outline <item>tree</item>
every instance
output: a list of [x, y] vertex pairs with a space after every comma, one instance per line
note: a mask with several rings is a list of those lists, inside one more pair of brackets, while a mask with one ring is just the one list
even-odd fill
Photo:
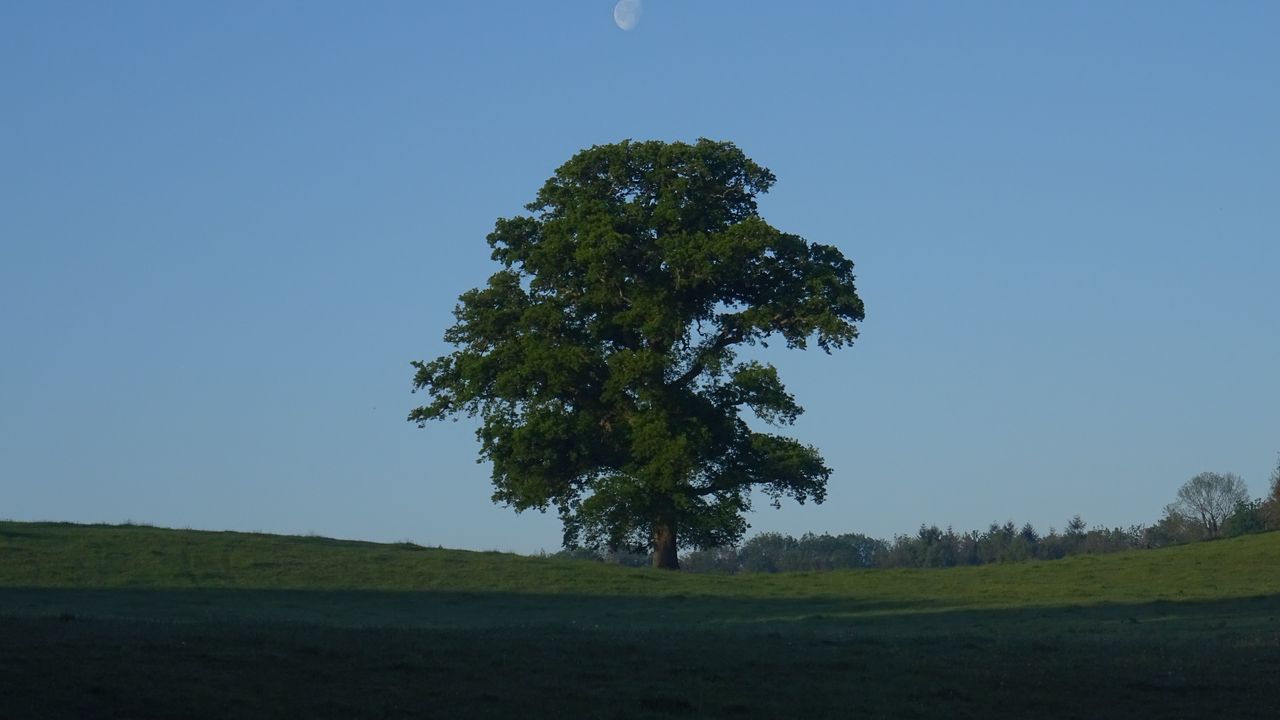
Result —
[[732, 547], [714, 547], [697, 550], [685, 555], [681, 561], [681, 569], [689, 572], [700, 573], [733, 574], [739, 571], [739, 558], [737, 549]]
[[1080, 514], [1075, 514], [1068, 522], [1064, 530], [1062, 541], [1062, 550], [1064, 555], [1076, 554], [1080, 550], [1084, 543], [1087, 529], [1087, 525]]
[[1075, 514], [1067, 523], [1065, 531], [1066, 535], [1076, 538], [1082, 538], [1085, 534], [1087, 526], [1084, 520], [1079, 514]]
[[1239, 502], [1232, 512], [1222, 523], [1219, 533], [1224, 537], [1231, 537], [1262, 532], [1267, 529], [1267, 521], [1262, 500]]
[[484, 287], [463, 293], [444, 338], [458, 349], [431, 362], [415, 362], [414, 390], [429, 393], [432, 402], [412, 410], [408, 419], [418, 424], [462, 413], [480, 417], [480, 456], [492, 463], [493, 499], [517, 510], [556, 508], [564, 525], [564, 545], [651, 550], [655, 567], [677, 568], [679, 542], [701, 548], [734, 544], [744, 533], [753, 488], [762, 488], [776, 508], [783, 497], [822, 502], [830, 471], [814, 446], [749, 427], [743, 409], [772, 426], [790, 425], [802, 411], [771, 364], [738, 357], [740, 349], [780, 338], [787, 347], [802, 349], [815, 342], [826, 353], [854, 342], [865, 310], [854, 286], [853, 264], [836, 248], [781, 232], [758, 216], [756, 196], [768, 190], [776, 178], [730, 143], [700, 139], [696, 144], [628, 141], [585, 149], [559, 168], [526, 208], [532, 215], [499, 219], [487, 240], [501, 266]]
[[1198, 522], [1178, 512], [1171, 506], [1166, 507], [1164, 515], [1160, 521], [1146, 529], [1143, 537], [1145, 546], [1149, 548], [1156, 548], [1196, 541], [1203, 537], [1203, 531]]
[[1248, 490], [1242, 479], [1231, 473], [1222, 474], [1211, 472], [1203, 472], [1188, 480], [1177, 492], [1177, 500], [1167, 508], [1167, 513], [1180, 515], [1199, 525], [1205, 538], [1218, 538], [1222, 523], [1236, 510], [1238, 505], [1249, 502]]
[[1277, 467], [1273, 470], [1270, 480], [1269, 494], [1263, 499], [1262, 510], [1267, 529], [1280, 529], [1280, 459], [1277, 459]]
[[796, 552], [798, 543], [793, 537], [775, 532], [765, 532], [757, 535], [744, 543], [739, 552], [741, 567], [745, 572], [783, 572], [790, 569], [791, 558]]

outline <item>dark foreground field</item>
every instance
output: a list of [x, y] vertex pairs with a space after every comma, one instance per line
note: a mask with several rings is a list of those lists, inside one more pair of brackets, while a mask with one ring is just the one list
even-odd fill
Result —
[[1041, 563], [931, 571], [874, 571], [780, 576], [698, 577], [573, 562], [306, 538], [122, 528], [0, 523], [0, 717], [92, 718], [97, 717], [1044, 717], [1280, 717], [1280, 535], [1276, 533], [1165, 550]]

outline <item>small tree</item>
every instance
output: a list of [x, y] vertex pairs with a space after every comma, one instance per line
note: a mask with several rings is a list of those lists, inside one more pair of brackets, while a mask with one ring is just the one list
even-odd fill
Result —
[[1065, 534], [1070, 537], [1082, 539], [1085, 534], [1087, 526], [1082, 517], [1076, 513], [1068, 522], [1066, 526]]
[[1220, 530], [1223, 537], [1232, 537], [1266, 531], [1267, 527], [1262, 501], [1258, 500], [1239, 503], [1233, 512], [1223, 522]]
[[459, 413], [482, 418], [480, 456], [492, 463], [493, 500], [520, 509], [559, 510], [566, 545], [649, 550], [655, 567], [678, 568], [678, 541], [696, 547], [732, 545], [743, 535], [754, 489], [761, 489], [777, 506], [783, 497], [822, 502], [830, 470], [814, 447], [748, 426], [749, 417], [778, 426], [790, 425], [802, 411], [771, 364], [738, 358], [735, 350], [777, 339], [798, 350], [814, 343], [826, 352], [853, 343], [865, 311], [854, 285], [853, 264], [835, 246], [813, 243], [770, 226], [757, 213], [756, 196], [770, 189], [775, 177], [730, 143], [699, 140], [697, 144], [629, 141], [586, 149], [561, 166], [527, 207], [531, 214], [498, 220], [488, 240], [500, 268], [482, 288], [463, 293], [444, 338], [458, 350], [435, 360], [415, 362], [414, 389], [427, 392], [431, 401], [408, 415], [418, 426]]
[[1197, 522], [1173, 510], [1171, 505], [1165, 509], [1165, 513], [1161, 520], [1147, 528], [1143, 534], [1143, 544], [1148, 548], [1158, 548], [1195, 541], [1202, 538], [1202, 532]]
[[712, 547], [691, 551], [683, 556], [681, 562], [681, 568], [687, 572], [702, 573], [733, 574], [739, 571], [739, 558], [737, 549], [733, 547]]
[[1186, 482], [1177, 492], [1177, 500], [1166, 509], [1171, 514], [1177, 514], [1197, 524], [1205, 538], [1219, 537], [1222, 523], [1235, 512], [1238, 506], [1249, 501], [1248, 490], [1242, 479], [1231, 473], [1221, 474], [1213, 472], [1202, 472]]
[[1276, 467], [1271, 474], [1269, 493], [1262, 503], [1261, 511], [1267, 529], [1280, 529], [1280, 458], [1278, 458]]
[[776, 532], [765, 532], [757, 535], [744, 543], [739, 552], [741, 568], [747, 572], [783, 572], [791, 569], [792, 556], [796, 553], [797, 542], [793, 537]]
[[1084, 542], [1087, 529], [1087, 525], [1080, 514], [1076, 514], [1068, 521], [1063, 534], [1061, 544], [1061, 549], [1064, 555], [1069, 555], [1079, 552]]

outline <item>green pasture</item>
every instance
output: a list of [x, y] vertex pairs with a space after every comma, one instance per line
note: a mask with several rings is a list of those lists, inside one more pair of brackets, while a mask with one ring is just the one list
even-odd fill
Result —
[[0, 523], [0, 717], [285, 717], [1280, 717], [1280, 532], [1158, 550], [1040, 562], [933, 570], [877, 570], [781, 575], [705, 576], [570, 561], [303, 537], [64, 524]]

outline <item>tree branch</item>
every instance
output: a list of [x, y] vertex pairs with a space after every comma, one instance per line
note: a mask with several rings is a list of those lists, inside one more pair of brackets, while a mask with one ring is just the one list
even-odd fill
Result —
[[705, 370], [707, 357], [716, 354], [732, 345], [743, 341], [744, 335], [741, 330], [736, 329], [732, 330], [724, 329], [711, 346], [699, 354], [699, 357], [688, 370], [675, 380], [672, 386], [678, 388], [686, 386]]

